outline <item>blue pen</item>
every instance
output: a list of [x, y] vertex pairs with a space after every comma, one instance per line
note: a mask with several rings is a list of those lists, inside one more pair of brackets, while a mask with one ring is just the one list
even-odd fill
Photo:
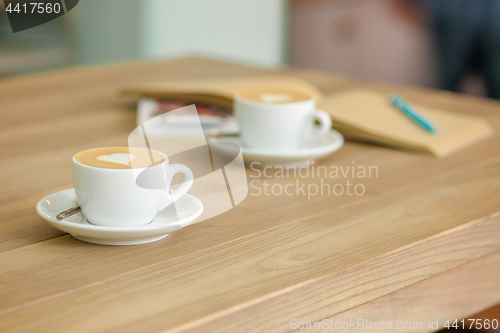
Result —
[[432, 133], [437, 133], [437, 128], [434, 123], [427, 118], [422, 114], [414, 108], [406, 101], [398, 95], [392, 94], [390, 98], [390, 103], [393, 105], [404, 114], [414, 122], [421, 127], [426, 130]]

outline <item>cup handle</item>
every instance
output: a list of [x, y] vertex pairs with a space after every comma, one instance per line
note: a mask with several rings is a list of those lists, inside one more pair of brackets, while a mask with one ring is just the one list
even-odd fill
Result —
[[169, 205], [177, 200], [185, 194], [186, 194], [191, 187], [194, 179], [192, 171], [185, 165], [181, 164], [170, 164], [168, 168], [168, 172], [166, 185], [166, 189], [169, 189], [172, 180], [174, 175], [178, 173], [184, 174], [185, 178], [182, 184], [176, 189], [170, 192], [165, 194], [165, 198], [159, 210], [160, 211], [164, 209]]
[[331, 130], [332, 126], [332, 120], [330, 115], [326, 112], [322, 110], [315, 110], [312, 112], [312, 116], [313, 120], [318, 120], [320, 124], [320, 129], [321, 130], [312, 132], [310, 138], [311, 139], [315, 138], [327, 133]]

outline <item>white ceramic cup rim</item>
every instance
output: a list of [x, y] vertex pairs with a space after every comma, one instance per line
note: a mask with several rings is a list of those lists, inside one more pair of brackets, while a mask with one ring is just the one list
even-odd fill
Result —
[[77, 153], [72, 157], [72, 161], [78, 165], [92, 169], [105, 170], [109, 170], [123, 172], [130, 172], [130, 170], [143, 170], [148, 168], [152, 166], [150, 166], [138, 168], [131, 168], [121, 169], [107, 168], [97, 167], [88, 165], [78, 162], [75, 158], [78, 154], [89, 151], [101, 149], [116, 148], [125, 148], [140, 149], [148, 151], [153, 151], [162, 155], [165, 157], [165, 161], [161, 162], [163, 163], [158, 163], [157, 165], [165, 163], [167, 163], [168, 165], [169, 161], [168, 156], [163, 153], [156, 150], [143, 148], [139, 147], [135, 147], [113, 146], [107, 146], [109, 147], [105, 147], [93, 148], [84, 150]]

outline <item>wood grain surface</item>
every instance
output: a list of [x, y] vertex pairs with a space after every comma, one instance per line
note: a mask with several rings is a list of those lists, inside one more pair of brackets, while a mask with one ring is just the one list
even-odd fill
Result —
[[[316, 164], [326, 166], [377, 166], [379, 176], [360, 180], [349, 176], [345, 180], [364, 183], [365, 195], [271, 196], [250, 194], [239, 206], [221, 215], [179, 231], [156, 243], [127, 247], [99, 246], [78, 241], [45, 223], [35, 212], [35, 203], [45, 195], [71, 186], [71, 156], [82, 150], [101, 146], [126, 145], [128, 135], [135, 127], [135, 101], [117, 97], [117, 90], [125, 84], [200, 77], [232, 76], [270, 72], [270, 70], [198, 58], [183, 58], [167, 61], [140, 62], [88, 68], [75, 68], [0, 80], [0, 332], [151, 332], [182, 331], [273, 332], [288, 331], [290, 318], [309, 321], [327, 318], [411, 285], [481, 257], [500, 248], [499, 196], [500, 192], [500, 137], [496, 135], [444, 159], [357, 142], [347, 142], [341, 150]], [[276, 71], [306, 79], [327, 94], [351, 88], [367, 88], [386, 93], [396, 92], [411, 101], [460, 113], [484, 116], [498, 132], [500, 125], [499, 102], [428, 89], [375, 84], [302, 69], [284, 68]], [[285, 186], [291, 179], [265, 176], [249, 169], [248, 178]], [[320, 184], [321, 178], [300, 179], [306, 184]], [[339, 179], [325, 178], [323, 182], [334, 185]]]
[[[360, 322], [360, 328], [374, 328], [369, 331], [378, 332], [387, 331], [387, 321], [394, 327], [400, 326], [399, 332], [431, 331], [444, 326], [448, 320], [451, 326], [456, 319], [460, 322], [463, 318], [467, 329], [473, 323], [471, 319], [482, 319], [481, 325], [487, 318], [491, 324], [492, 318], [499, 320], [497, 310], [492, 316], [484, 317], [476, 313], [495, 305], [500, 297], [500, 250], [491, 254], [451, 270], [432, 278], [424, 280], [411, 286], [372, 301], [327, 319], [335, 324], [364, 319], [364, 323]], [[373, 325], [377, 321], [380, 328], [382, 319], [385, 323], [384, 328], [376, 329]], [[488, 332], [500, 332], [500, 326], [496, 329], [489, 327]], [[436, 324], [433, 329], [429, 329], [429, 321]], [[371, 322], [372, 326], [368, 326], [367, 322]], [[418, 323], [422, 323], [420, 331]], [[342, 329], [338, 331], [348, 331]]]

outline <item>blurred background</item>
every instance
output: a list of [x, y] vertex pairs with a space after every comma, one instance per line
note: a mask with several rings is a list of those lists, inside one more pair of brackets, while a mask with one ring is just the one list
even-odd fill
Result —
[[442, 88], [476, 95], [500, 98], [500, 19], [500, 1], [496, 0], [210, 0], [81, 0], [77, 7], [65, 15], [40, 26], [13, 34], [4, 7], [0, 3], [0, 77], [76, 65], [93, 65], [137, 59], [153, 59], [197, 55], [269, 67], [291, 65], [318, 69], [369, 80]]

